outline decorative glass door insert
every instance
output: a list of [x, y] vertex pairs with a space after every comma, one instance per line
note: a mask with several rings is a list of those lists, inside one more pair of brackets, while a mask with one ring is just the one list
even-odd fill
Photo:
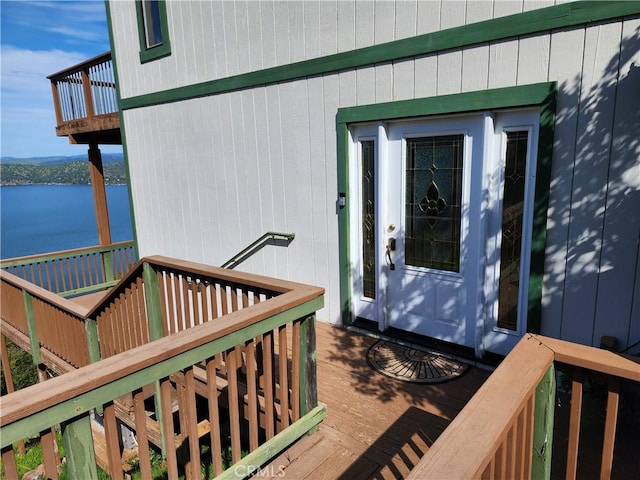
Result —
[[528, 131], [511, 131], [506, 133], [506, 141], [502, 220], [502, 229], [499, 295], [498, 319], [497, 324], [498, 328], [517, 330], [517, 326], [521, 259], [521, 249], [523, 234], [523, 218], [525, 194], [526, 168], [526, 163], [528, 147]]
[[413, 266], [456, 272], [460, 271], [460, 234], [463, 160], [462, 159], [464, 135], [449, 135], [415, 138], [406, 138], [406, 151], [405, 240], [405, 264]]
[[376, 236], [375, 209], [376, 203], [375, 180], [375, 140], [363, 140], [361, 143], [361, 168], [362, 174], [361, 183], [362, 199], [361, 197], [362, 239], [362, 265], [363, 287], [363, 295], [368, 298], [375, 299], [377, 286], [376, 281]]

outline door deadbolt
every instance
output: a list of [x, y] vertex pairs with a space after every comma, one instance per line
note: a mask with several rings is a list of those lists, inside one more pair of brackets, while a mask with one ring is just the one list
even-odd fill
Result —
[[393, 261], [391, 256], [391, 252], [395, 251], [396, 247], [396, 242], [395, 238], [389, 238], [387, 243], [386, 250], [386, 258], [388, 266], [390, 270], [395, 270], [395, 265]]

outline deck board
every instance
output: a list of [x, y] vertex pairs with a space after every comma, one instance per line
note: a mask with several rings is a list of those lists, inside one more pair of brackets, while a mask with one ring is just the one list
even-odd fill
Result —
[[317, 334], [318, 398], [327, 405], [328, 414], [316, 433], [303, 438], [275, 459], [261, 472], [266, 478], [268, 473], [274, 478], [317, 479], [391, 479], [404, 478], [489, 375], [490, 371], [472, 367], [458, 379], [440, 384], [425, 385], [404, 383], [384, 376], [373, 371], [366, 362], [367, 351], [377, 340], [371, 337], [318, 322]]

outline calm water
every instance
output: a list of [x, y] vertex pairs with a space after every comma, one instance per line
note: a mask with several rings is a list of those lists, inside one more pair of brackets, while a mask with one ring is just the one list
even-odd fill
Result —
[[[0, 258], [7, 258], [98, 245], [97, 231], [92, 192], [90, 185], [28, 185], [24, 186], [0, 186]], [[113, 242], [133, 239], [127, 186], [106, 186], [112, 237]]]

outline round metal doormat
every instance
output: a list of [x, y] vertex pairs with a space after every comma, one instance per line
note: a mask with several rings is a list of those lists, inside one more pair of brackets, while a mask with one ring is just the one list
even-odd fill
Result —
[[459, 377], [468, 369], [468, 365], [433, 352], [386, 341], [380, 340], [371, 346], [367, 354], [367, 361], [372, 369], [386, 376], [402, 381], [414, 383], [435, 383], [444, 382]]

